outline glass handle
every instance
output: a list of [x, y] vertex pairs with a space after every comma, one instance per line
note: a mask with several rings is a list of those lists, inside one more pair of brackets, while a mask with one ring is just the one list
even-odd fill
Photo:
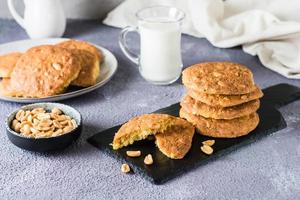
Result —
[[26, 29], [24, 20], [17, 12], [13, 3], [13, 0], [7, 0], [9, 10], [13, 17], [22, 28]]
[[139, 56], [134, 53], [129, 49], [127, 44], [126, 41], [126, 37], [129, 32], [138, 32], [137, 28], [133, 27], [125, 27], [121, 32], [119, 36], [119, 45], [122, 51], [128, 59], [129, 59], [134, 63], [138, 65], [139, 63]]

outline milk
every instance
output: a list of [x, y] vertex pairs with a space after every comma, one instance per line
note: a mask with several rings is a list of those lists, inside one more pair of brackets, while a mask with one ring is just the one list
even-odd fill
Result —
[[159, 23], [143, 21], [139, 23], [139, 29], [141, 45], [140, 60], [140, 72], [143, 77], [147, 80], [154, 83], [170, 83], [176, 81], [179, 77], [181, 73], [182, 66], [181, 51], [181, 32], [179, 23], [173, 23], [168, 21], [168, 23], [162, 23], [165, 19], [156, 19]]
[[[181, 47], [181, 24], [185, 16], [185, 13], [174, 7], [162, 6], [154, 6], [145, 8], [137, 12], [136, 16], [138, 20], [138, 26], [136, 27], [131, 26], [123, 28], [119, 36], [119, 44], [121, 49], [125, 56], [139, 67], [139, 71], [144, 79], [154, 84], [165, 85], [175, 82], [180, 76], [182, 68]], [[140, 36], [140, 54], [138, 55], [131, 51], [127, 44], [126, 39], [127, 34], [131, 32], [137, 32]]]

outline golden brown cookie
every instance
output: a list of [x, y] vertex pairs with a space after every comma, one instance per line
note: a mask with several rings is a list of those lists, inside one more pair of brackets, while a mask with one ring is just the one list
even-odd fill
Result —
[[211, 94], [220, 94], [233, 95], [250, 93], [256, 89], [253, 78], [253, 74], [248, 68], [242, 65], [237, 63], [225, 62], [209, 62], [205, 63], [199, 63], [185, 69], [182, 73], [182, 80], [184, 85], [188, 88], [195, 90], [199, 92]]
[[16, 92], [10, 95], [13, 96], [19, 96], [20, 94], [24, 97], [39, 97], [37, 98], [52, 96], [61, 93], [68, 87], [71, 82], [77, 78], [79, 73], [81, 69], [80, 62], [77, 57], [75, 57], [73, 53], [66, 49], [51, 45], [43, 45], [41, 46], [37, 46], [30, 49], [19, 58], [13, 71], [11, 75], [10, 84], [11, 89]]
[[16, 52], [15, 53], [11, 53], [0, 56], [0, 77], [3, 78], [9, 78], [15, 66], [17, 61], [20, 57], [23, 54]]
[[195, 115], [200, 115], [206, 118], [221, 119], [231, 119], [240, 117], [248, 115], [257, 111], [260, 105], [260, 101], [258, 99], [238, 105], [230, 107], [211, 106], [200, 101], [196, 101], [196, 100], [189, 96], [185, 96], [182, 100], [180, 104], [183, 109], [189, 113], [191, 113]]
[[97, 57], [97, 58], [100, 64], [102, 62], [103, 56], [99, 49], [98, 49], [93, 45], [89, 43], [84, 41], [75, 40], [71, 39], [73, 40], [68, 40], [64, 42], [58, 43], [57, 46], [69, 49], [79, 49], [88, 51]]
[[77, 56], [80, 57], [81, 62], [82, 66], [82, 69], [77, 79], [70, 84], [72, 85], [86, 87], [96, 84], [96, 81], [99, 76], [100, 72], [100, 63], [102, 62], [103, 58], [102, 54], [96, 47], [92, 45], [87, 42], [75, 40], [70, 40], [57, 44], [57, 46], [64, 48], [76, 50], [77, 50]]
[[159, 149], [163, 154], [172, 159], [182, 159], [187, 153], [190, 149], [192, 145], [192, 141], [195, 130], [195, 129], [192, 124], [183, 119], [177, 118], [176, 119], [173, 125], [165, 131], [163, 133], [159, 133], [155, 134], [156, 144]]
[[75, 80], [71, 82], [71, 85], [83, 87], [86, 87], [94, 85], [97, 83], [97, 79], [99, 76], [100, 70], [99, 63], [95, 56], [89, 52], [84, 50], [76, 49], [72, 49], [73, 53], [79, 58], [81, 66], [81, 70], [78, 76]]
[[234, 138], [246, 135], [256, 128], [259, 122], [259, 117], [257, 113], [253, 113], [247, 116], [245, 116], [238, 118], [227, 120], [223, 119], [219, 119], [205, 118], [201, 116], [197, 116], [189, 113], [183, 109], [181, 107], [180, 112], [180, 117], [187, 119], [190, 122], [195, 126], [197, 131], [201, 134], [204, 135], [219, 138]]
[[201, 93], [194, 90], [188, 90], [187, 94], [196, 100], [200, 101], [209, 105], [213, 106], [228, 107], [237, 105], [251, 101], [255, 99], [258, 99], [262, 97], [263, 95], [262, 91], [261, 90], [257, 85], [256, 88], [254, 91], [247, 94], [239, 95], [225, 95], [211, 94]]
[[174, 123], [175, 117], [165, 114], [146, 114], [130, 119], [127, 123], [123, 124], [116, 134], [115, 134], [112, 145], [113, 145], [113, 149], [116, 150], [125, 146], [132, 144], [136, 141], [146, 139], [149, 135], [153, 135], [159, 132], [163, 132], [169, 128]]
[[2, 80], [0, 82], [0, 94], [4, 96], [22, 96], [22, 93], [19, 93], [19, 94], [11, 88], [10, 82], [10, 78], [2, 78]]

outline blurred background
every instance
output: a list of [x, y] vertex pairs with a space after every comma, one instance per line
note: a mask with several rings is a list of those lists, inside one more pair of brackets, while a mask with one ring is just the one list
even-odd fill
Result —
[[[67, 17], [69, 18], [76, 19], [80, 18], [81, 19], [103, 19], [107, 13], [121, 3], [124, 0], [64, 0], [62, 1]], [[12, 18], [7, 6], [7, 1], [5, 0], [0, 0], [0, 18]], [[16, 9], [20, 12], [18, 13], [23, 13], [24, 5], [23, 0], [15, 0], [14, 2]]]

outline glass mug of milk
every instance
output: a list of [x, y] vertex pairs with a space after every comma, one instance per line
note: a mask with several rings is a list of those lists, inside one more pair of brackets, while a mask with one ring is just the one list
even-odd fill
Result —
[[[160, 6], [155, 6], [142, 9], [135, 14], [138, 20], [138, 27], [127, 27], [122, 30], [120, 35], [119, 42], [120, 47], [124, 54], [133, 62], [139, 66], [139, 70], [143, 78], [154, 84], [164, 85], [173, 83], [180, 77], [182, 68], [181, 47], [181, 23], [185, 16], [185, 13], [174, 7]], [[140, 36], [140, 55], [137, 55], [130, 51], [126, 43], [126, 37], [127, 33], [133, 31], [138, 32]]]

